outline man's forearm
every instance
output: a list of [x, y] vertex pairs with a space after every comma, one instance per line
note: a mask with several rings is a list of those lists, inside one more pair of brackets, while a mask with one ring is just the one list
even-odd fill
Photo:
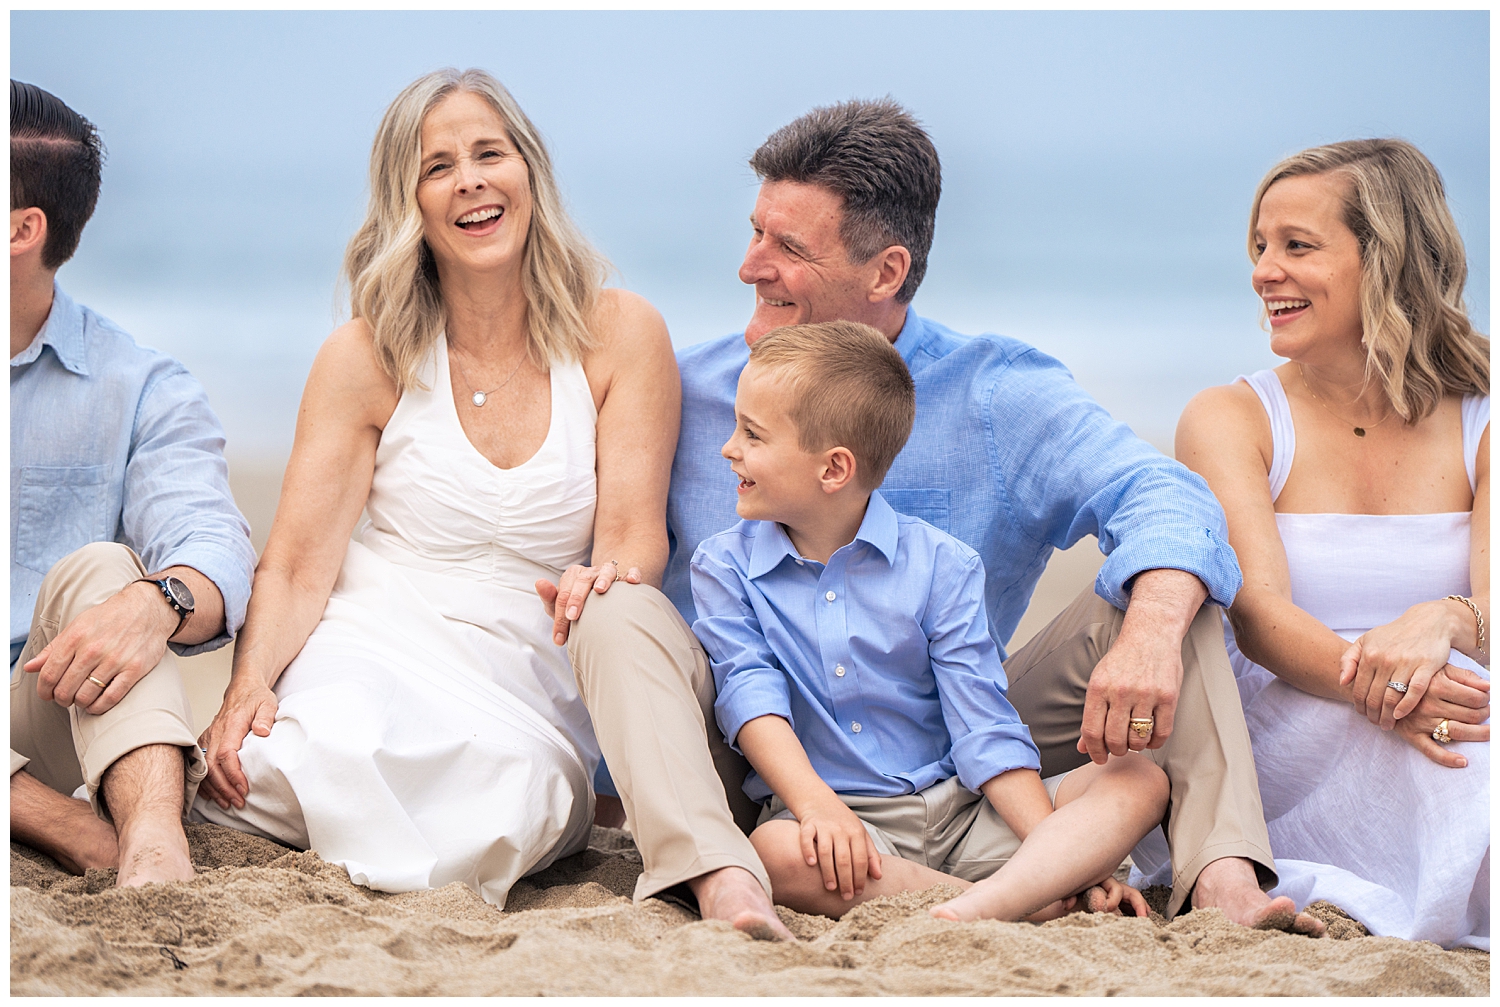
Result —
[[800, 741], [785, 718], [775, 715], [766, 715], [750, 720], [743, 725], [735, 740], [748, 761], [771, 789], [800, 820], [805, 801], [831, 798], [838, 799], [813, 768]]
[[[186, 566], [173, 566], [149, 575], [150, 580], [159, 580], [171, 576], [182, 580], [193, 594], [195, 608], [192, 613], [175, 633], [169, 630], [169, 641], [181, 645], [193, 645], [206, 642], [220, 636], [225, 630], [224, 604], [222, 594], [212, 580], [194, 568]], [[170, 605], [156, 586], [137, 582], [136, 589], [154, 591], [163, 607], [170, 609]]]
[[1208, 589], [1196, 575], [1180, 570], [1163, 568], [1143, 571], [1134, 578], [1128, 606], [1117, 643], [1170, 643], [1179, 647], [1198, 612], [1209, 596]]

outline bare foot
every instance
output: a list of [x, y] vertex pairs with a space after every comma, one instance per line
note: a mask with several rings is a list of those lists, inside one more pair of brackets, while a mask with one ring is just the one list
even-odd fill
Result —
[[119, 869], [117, 885], [121, 887], [134, 887], [156, 882], [187, 881], [195, 877], [185, 836], [180, 823], [163, 823], [144, 822], [121, 830], [119, 838]]
[[726, 867], [692, 879], [688, 883], [698, 900], [701, 916], [705, 919], [725, 920], [737, 929], [758, 940], [796, 940], [781, 922], [764, 890], [754, 876], [744, 868]]
[[114, 826], [98, 817], [89, 803], [58, 793], [36, 779], [23, 769], [11, 775], [11, 837], [50, 856], [64, 869], [72, 874], [83, 875], [88, 868], [115, 868], [118, 864], [118, 847]]
[[1200, 874], [1192, 896], [1193, 909], [1218, 907], [1231, 921], [1254, 929], [1283, 931], [1302, 934], [1312, 937], [1323, 937], [1327, 926], [1309, 914], [1296, 912], [1294, 901], [1284, 896], [1272, 899], [1258, 886], [1253, 865], [1247, 860], [1240, 858], [1225, 858], [1211, 862]]

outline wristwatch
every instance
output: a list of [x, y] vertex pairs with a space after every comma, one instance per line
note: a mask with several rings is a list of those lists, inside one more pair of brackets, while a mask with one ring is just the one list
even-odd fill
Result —
[[179, 614], [179, 623], [171, 635], [175, 635], [180, 630], [187, 619], [195, 610], [195, 600], [188, 586], [174, 575], [159, 579], [149, 578], [141, 578], [136, 582], [145, 582], [154, 584], [158, 587], [173, 610]]

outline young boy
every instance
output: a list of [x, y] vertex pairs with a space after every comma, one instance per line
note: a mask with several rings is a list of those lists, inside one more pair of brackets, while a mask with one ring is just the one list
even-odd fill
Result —
[[713, 662], [719, 727], [754, 768], [743, 789], [765, 807], [751, 840], [770, 874], [775, 901], [798, 911], [838, 917], [864, 899], [948, 883], [968, 890], [931, 910], [939, 918], [1049, 919], [1074, 907], [1074, 894], [1088, 890], [1089, 909], [1114, 911], [1123, 898], [1145, 916], [1140, 893], [1112, 881], [1111, 872], [1166, 811], [1168, 779], [1149, 758], [1125, 756], [1042, 781], [1037, 747], [1005, 695], [1006, 679], [986, 622], [981, 561], [967, 545], [918, 519], [897, 514], [875, 489], [909, 436], [915, 413], [914, 385], [899, 353], [877, 330], [856, 322], [786, 326], [757, 340], [738, 384], [735, 433], [722, 449], [740, 483], [737, 511], [745, 521], [701, 544], [692, 563], [692, 587], [699, 617], [693, 628]]

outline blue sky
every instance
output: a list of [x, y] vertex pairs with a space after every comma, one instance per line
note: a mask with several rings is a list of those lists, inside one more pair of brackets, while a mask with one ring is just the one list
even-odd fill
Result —
[[618, 268], [618, 281], [653, 300], [681, 346], [736, 330], [750, 314], [751, 292], [736, 279], [756, 184], [744, 161], [771, 130], [813, 106], [854, 96], [894, 95], [928, 126], [944, 162], [944, 191], [931, 263], [917, 310], [964, 331], [1006, 331], [1058, 355], [1105, 404], [1159, 444], [1194, 390], [1273, 362], [1258, 326], [1244, 247], [1245, 216], [1255, 183], [1278, 158], [1307, 146], [1356, 136], [1399, 135], [1416, 142], [1442, 170], [1471, 258], [1470, 308], [1482, 329], [1488, 324], [1488, 13], [361, 13], [16, 12], [11, 15], [11, 74], [51, 90], [98, 124], [110, 152], [100, 209], [61, 279], [73, 293], [183, 360], [204, 380], [231, 433], [231, 451], [285, 454], [302, 379], [319, 342], [340, 315], [334, 287], [343, 247], [363, 213], [368, 146], [382, 109], [409, 80], [439, 65], [483, 66], [505, 82], [549, 140], [572, 212]]

